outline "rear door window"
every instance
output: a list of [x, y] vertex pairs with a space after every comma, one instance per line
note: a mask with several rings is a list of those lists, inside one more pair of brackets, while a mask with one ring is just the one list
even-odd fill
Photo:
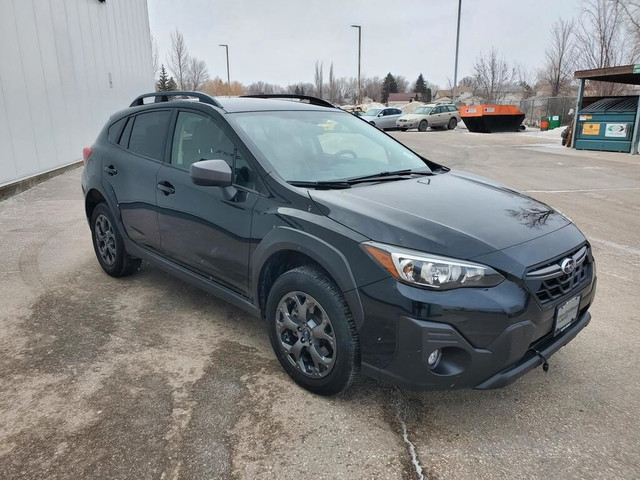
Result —
[[140, 114], [136, 116], [131, 133], [129, 143], [129, 149], [131, 152], [161, 161], [163, 158], [171, 115], [171, 111], [166, 110]]

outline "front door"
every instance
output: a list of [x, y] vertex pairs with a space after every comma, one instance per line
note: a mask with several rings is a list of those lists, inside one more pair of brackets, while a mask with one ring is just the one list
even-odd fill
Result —
[[[252, 215], [258, 195], [254, 189], [257, 179], [255, 173], [223, 127], [211, 117], [199, 112], [185, 110], [179, 112], [176, 120], [170, 160], [159, 170], [156, 195], [162, 250], [172, 260], [241, 294], [248, 294], [248, 276]], [[191, 164], [204, 159], [221, 159], [228, 162], [234, 173], [234, 186], [226, 189], [218, 187], [198, 186], [192, 183], [189, 171]]]

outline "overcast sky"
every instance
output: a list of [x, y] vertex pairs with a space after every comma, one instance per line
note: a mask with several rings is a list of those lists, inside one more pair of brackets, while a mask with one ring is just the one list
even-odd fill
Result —
[[[170, 41], [170, 32], [177, 28], [183, 33], [189, 52], [206, 61], [211, 76], [226, 77], [225, 52], [220, 43], [229, 43], [231, 79], [247, 84], [258, 80], [284, 85], [300, 82], [313, 82], [315, 60], [324, 62], [325, 82], [328, 75], [329, 66], [332, 61], [336, 77], [357, 75], [357, 30], [348, 26], [352, 24], [362, 24], [362, 76], [384, 76], [387, 72], [402, 75], [412, 82], [421, 72], [430, 81], [444, 87], [448, 78], [453, 79], [457, 9], [458, 0], [192, 0], [180, 2], [173, 0], [148, 0], [151, 31], [159, 44], [160, 61], [165, 63]], [[459, 78], [471, 74], [474, 60], [480, 52], [487, 52], [493, 45], [509, 60], [534, 68], [541, 66], [544, 60], [544, 51], [549, 30], [555, 19], [577, 16], [581, 0], [463, 0], [460, 43]]]

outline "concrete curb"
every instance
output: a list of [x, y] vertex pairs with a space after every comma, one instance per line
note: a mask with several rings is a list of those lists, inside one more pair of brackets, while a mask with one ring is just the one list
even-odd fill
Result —
[[82, 159], [70, 164], [30, 177], [8, 184], [0, 186], [0, 201], [4, 200], [12, 196], [16, 195], [33, 187], [44, 181], [67, 172], [83, 165]]

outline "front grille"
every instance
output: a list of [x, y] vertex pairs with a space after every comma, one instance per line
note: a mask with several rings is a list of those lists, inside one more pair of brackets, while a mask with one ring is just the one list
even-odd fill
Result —
[[[560, 298], [569, 293], [585, 282], [591, 276], [592, 264], [589, 258], [587, 245], [542, 265], [537, 266], [526, 274], [526, 282], [532, 292], [534, 292], [538, 300], [542, 305]], [[571, 258], [575, 263], [575, 269], [569, 274], [564, 273], [561, 266], [563, 259]]]

